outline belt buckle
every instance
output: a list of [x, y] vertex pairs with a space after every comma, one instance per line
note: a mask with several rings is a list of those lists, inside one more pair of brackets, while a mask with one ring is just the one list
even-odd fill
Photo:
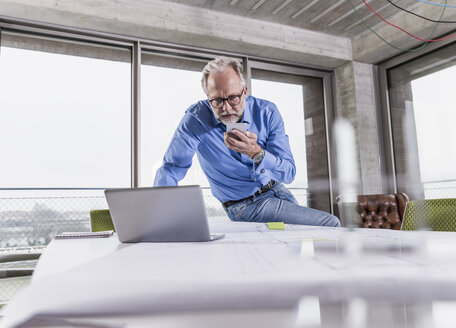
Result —
[[268, 190], [274, 185], [274, 181], [272, 180], [270, 180], [267, 185], [266, 184], [263, 188], [267, 190]]
[[267, 183], [269, 184], [267, 184], [258, 190], [257, 193], [259, 195], [265, 192], [269, 191], [269, 190], [273, 184], [273, 180], [272, 180]]

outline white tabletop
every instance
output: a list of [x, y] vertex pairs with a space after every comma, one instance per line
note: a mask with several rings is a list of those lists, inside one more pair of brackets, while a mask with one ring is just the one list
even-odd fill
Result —
[[32, 278], [32, 283], [49, 275], [60, 273], [79, 266], [83, 264], [112, 253], [121, 246], [116, 236], [108, 238], [92, 238], [76, 239], [54, 240], [51, 242], [41, 256], [34, 271]]
[[372, 301], [389, 302], [447, 300], [456, 300], [456, 245], [453, 233], [430, 232], [404, 232], [391, 230], [328, 228], [288, 225], [285, 230], [268, 230], [266, 224], [224, 223], [211, 225], [211, 232], [225, 232], [227, 237], [218, 241], [202, 243], [155, 243], [121, 244], [116, 237], [101, 239], [54, 240], [41, 257], [32, 284], [9, 305], [5, 312], [6, 317], [0, 324], [5, 327], [14, 327], [33, 318], [70, 318], [84, 316], [111, 317], [117, 315], [137, 316], [149, 315], [162, 316], [173, 312], [191, 318], [191, 313], [217, 313], [246, 311], [262, 313], [277, 312], [283, 323], [290, 319], [291, 311], [304, 299], [315, 297], [328, 302], [358, 298]]

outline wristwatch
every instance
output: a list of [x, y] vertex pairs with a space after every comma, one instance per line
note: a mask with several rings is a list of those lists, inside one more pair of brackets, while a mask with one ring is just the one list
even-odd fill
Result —
[[261, 151], [250, 158], [257, 164], [261, 163], [261, 162], [263, 159], [265, 155], [265, 153], [264, 149], [261, 149]]

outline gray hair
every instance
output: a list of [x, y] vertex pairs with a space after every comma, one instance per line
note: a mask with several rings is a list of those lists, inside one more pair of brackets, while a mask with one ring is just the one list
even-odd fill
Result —
[[202, 71], [203, 75], [201, 81], [202, 87], [205, 93], [208, 94], [207, 87], [207, 83], [208, 77], [210, 73], [217, 72], [221, 72], [225, 71], [228, 67], [232, 67], [239, 77], [243, 85], [245, 85], [245, 81], [243, 71], [243, 67], [241, 63], [238, 59], [221, 56], [209, 61]]

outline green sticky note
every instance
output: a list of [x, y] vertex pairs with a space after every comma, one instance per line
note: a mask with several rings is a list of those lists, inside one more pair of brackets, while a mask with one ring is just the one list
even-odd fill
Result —
[[285, 230], [285, 226], [284, 222], [268, 222], [267, 224], [269, 229], [272, 230]]

